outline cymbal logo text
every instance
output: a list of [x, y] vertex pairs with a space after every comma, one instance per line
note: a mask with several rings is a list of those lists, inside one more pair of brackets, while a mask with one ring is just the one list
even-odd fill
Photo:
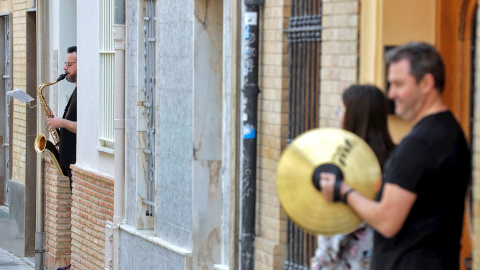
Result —
[[355, 144], [351, 141], [349, 139], [345, 139], [345, 143], [341, 145], [338, 146], [334, 154], [332, 159], [335, 161], [337, 161], [342, 165], [345, 167], [346, 167], [346, 160], [349, 154], [353, 148]]

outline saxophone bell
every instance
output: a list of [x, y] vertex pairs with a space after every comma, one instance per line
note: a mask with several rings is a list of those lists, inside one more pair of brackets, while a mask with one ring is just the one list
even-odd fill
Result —
[[40, 154], [41, 153], [45, 151], [49, 156], [51, 160], [55, 166], [59, 175], [64, 176], [66, 176], [61, 167], [58, 161], [59, 159], [59, 153], [56, 147], [51, 141], [46, 138], [44, 134], [40, 133], [36, 137], [35, 141], [34, 146], [36, 152]]
[[40, 133], [41, 134], [38, 134], [35, 140], [34, 147], [34, 148], [37, 153], [41, 153], [45, 150], [47, 142], [47, 140], [44, 134]]

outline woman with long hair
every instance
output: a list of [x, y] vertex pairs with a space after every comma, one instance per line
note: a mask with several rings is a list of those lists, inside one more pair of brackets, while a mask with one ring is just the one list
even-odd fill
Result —
[[[345, 90], [342, 95], [343, 104], [337, 108], [338, 115], [341, 128], [351, 132], [363, 139], [372, 149], [376, 156], [382, 169], [385, 162], [388, 156], [395, 146], [389, 134], [387, 125], [388, 103], [384, 93], [379, 89], [372, 85], [352, 85]], [[336, 235], [329, 237], [320, 235], [318, 238], [317, 248], [311, 266], [312, 270], [329, 270], [338, 269], [365, 270], [370, 269], [370, 265], [373, 245], [373, 229], [364, 224], [353, 233], [345, 235]]]

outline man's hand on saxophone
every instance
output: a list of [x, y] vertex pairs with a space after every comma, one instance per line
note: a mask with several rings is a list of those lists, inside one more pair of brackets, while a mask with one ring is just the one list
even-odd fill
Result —
[[45, 119], [49, 129], [51, 129], [64, 128], [74, 133], [78, 132], [77, 131], [77, 122], [68, 120], [57, 116], [54, 113], [53, 117]]

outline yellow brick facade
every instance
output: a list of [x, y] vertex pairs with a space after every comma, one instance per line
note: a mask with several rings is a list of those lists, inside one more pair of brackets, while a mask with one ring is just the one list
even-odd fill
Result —
[[322, 38], [321, 56], [322, 62], [321, 68], [320, 91], [320, 127], [338, 127], [338, 120], [334, 111], [334, 107], [341, 104], [341, 94], [346, 87], [358, 81], [358, 57], [359, 42], [358, 38], [359, 30], [359, 0], [353, 0], [341, 1], [339, 0], [331, 0], [327, 1], [323, 1]]
[[[288, 132], [288, 95], [289, 73], [288, 40], [285, 32], [290, 14], [291, 1], [265, 0], [262, 19], [261, 66], [261, 93], [259, 103], [259, 123], [260, 129], [258, 153], [258, 181], [256, 256], [255, 269], [282, 269], [285, 261], [286, 247], [286, 217], [279, 205], [275, 184], [275, 172], [279, 157], [285, 145]], [[341, 104], [341, 94], [345, 88], [359, 80], [359, 60], [361, 28], [360, 24], [361, 0], [323, 0], [322, 19], [321, 66], [320, 93], [320, 127], [338, 127], [338, 121], [334, 111], [335, 106]], [[480, 131], [480, 92], [475, 90], [473, 98], [474, 110], [474, 128], [472, 132], [474, 142], [472, 147], [473, 157], [474, 194], [473, 225], [474, 231], [480, 231], [480, 152]], [[480, 21], [477, 19], [476, 68], [476, 89], [480, 89], [480, 40]], [[475, 234], [473, 257], [473, 269], [480, 269], [480, 234]]]
[[284, 29], [288, 27], [288, 19], [290, 15], [290, 1], [270, 1], [266, 0], [263, 8], [261, 37], [260, 78], [261, 93], [259, 99], [258, 123], [259, 127], [258, 147], [257, 192], [257, 210], [259, 214], [257, 220], [257, 236], [255, 242], [255, 269], [282, 269], [285, 260], [286, 250], [286, 217], [282, 210], [276, 193], [275, 178], [277, 164], [282, 149], [285, 145], [288, 134], [288, 98], [289, 76], [288, 39]]
[[[14, 0], [12, 3], [12, 30], [13, 70], [13, 76], [12, 83], [13, 89], [19, 88], [25, 91], [26, 89], [26, 16], [26, 10], [29, 6], [26, 0]], [[25, 159], [26, 139], [26, 112], [26, 105], [14, 99], [13, 120], [12, 157], [11, 161], [12, 171], [12, 179], [20, 182], [25, 183]]]
[[[261, 93], [259, 103], [259, 122], [260, 130], [259, 134], [258, 190], [257, 208], [258, 216], [257, 222], [256, 253], [255, 269], [283, 269], [286, 257], [287, 220], [285, 214], [281, 208], [276, 191], [275, 183], [278, 160], [287, 140], [288, 132], [289, 73], [289, 61], [288, 38], [285, 32], [291, 13], [291, 1], [272, 1], [266, 0], [263, 10], [262, 29], [260, 83]], [[359, 2], [355, 0], [332, 1], [324, 1], [322, 39], [320, 126], [338, 126], [338, 121], [333, 110], [334, 106], [340, 104], [340, 94], [349, 85], [356, 82], [358, 77], [358, 48]]]

